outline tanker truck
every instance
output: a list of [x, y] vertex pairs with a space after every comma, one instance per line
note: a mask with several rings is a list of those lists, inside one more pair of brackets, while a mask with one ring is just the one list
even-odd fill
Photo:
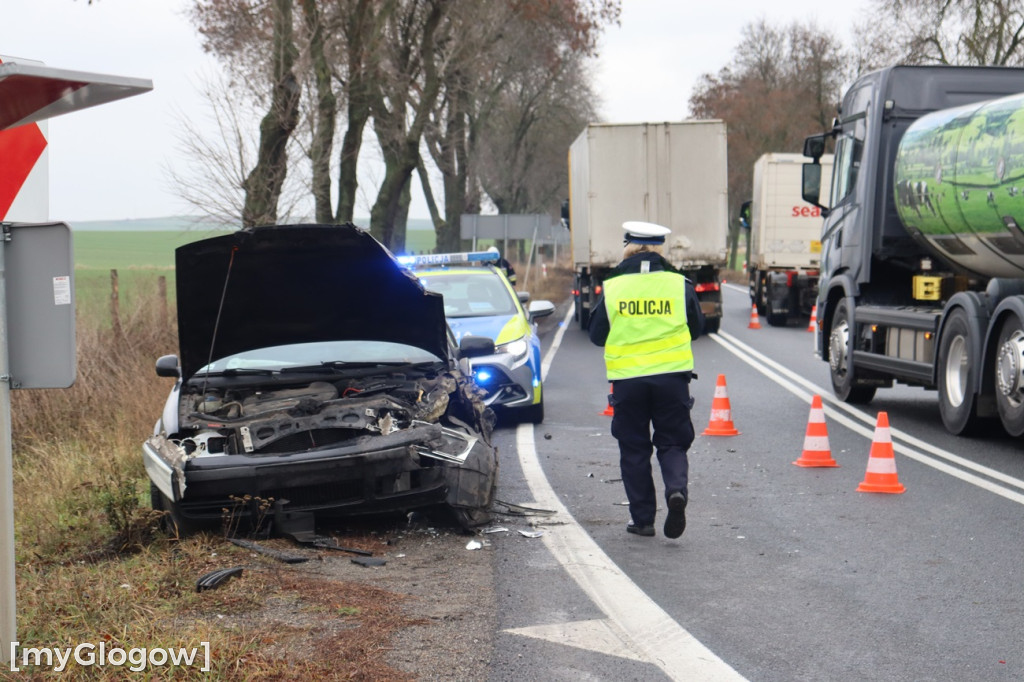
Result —
[[725, 267], [728, 224], [727, 199], [727, 147], [725, 122], [711, 119], [660, 123], [589, 124], [569, 147], [569, 200], [562, 213], [571, 233], [574, 274], [573, 289], [576, 319], [585, 330], [606, 274], [623, 259], [623, 222], [635, 220], [657, 223], [672, 229], [665, 245], [664, 257], [694, 283], [705, 319], [707, 333], [718, 332], [722, 314], [721, 270]]
[[[942, 422], [950, 433], [964, 435], [1000, 425], [1012, 436], [1024, 434], [1024, 99], [1024, 69], [995, 67], [894, 66], [864, 75], [846, 93], [832, 131], [805, 139], [802, 191], [806, 200], [824, 209], [815, 350], [829, 365], [833, 391], [848, 403], [868, 404], [878, 390], [898, 383], [936, 390]], [[835, 142], [829, 206], [819, 204], [823, 180], [820, 163], [830, 138]]]
[[[740, 225], [749, 231], [747, 266], [750, 298], [758, 313], [772, 326], [786, 326], [790, 321], [802, 318], [806, 323], [812, 312], [818, 289], [818, 274], [822, 217], [820, 208], [804, 202], [801, 195], [801, 175], [804, 158], [800, 153], [767, 153], [759, 157], [753, 168], [752, 199], [744, 203], [740, 213]], [[832, 155], [824, 155], [819, 160], [823, 174], [831, 173]]]

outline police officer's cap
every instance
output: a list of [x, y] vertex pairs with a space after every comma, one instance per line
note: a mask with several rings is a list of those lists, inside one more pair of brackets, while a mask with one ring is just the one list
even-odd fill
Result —
[[665, 237], [672, 231], [668, 228], [657, 224], [640, 221], [626, 221], [622, 226], [625, 231], [625, 243], [651, 244], [656, 245], [665, 243]]

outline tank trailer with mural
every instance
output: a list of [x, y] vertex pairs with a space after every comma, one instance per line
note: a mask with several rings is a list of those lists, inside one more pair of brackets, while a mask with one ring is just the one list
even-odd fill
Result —
[[[831, 180], [831, 198], [824, 210], [815, 349], [829, 364], [834, 393], [848, 403], [869, 403], [878, 389], [899, 383], [937, 390], [940, 415], [948, 432], [964, 435], [1001, 426], [1012, 436], [1024, 435], [1024, 105], [1024, 69], [988, 67], [894, 66], [862, 76], [847, 92], [832, 131], [805, 139], [804, 155], [814, 159], [803, 168], [803, 198], [817, 205]], [[820, 161], [830, 138], [835, 142], [832, 178], [822, 177]]]

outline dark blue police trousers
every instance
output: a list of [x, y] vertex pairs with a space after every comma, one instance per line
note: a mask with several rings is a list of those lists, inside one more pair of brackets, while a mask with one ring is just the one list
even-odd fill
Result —
[[656, 449], [666, 497], [676, 491], [687, 494], [688, 472], [688, 450], [695, 436], [690, 414], [693, 403], [689, 390], [690, 372], [680, 372], [613, 380], [611, 402], [613, 409], [611, 432], [618, 442], [620, 451], [620, 468], [633, 522], [640, 526], [654, 524], [657, 502], [651, 462], [652, 451]]

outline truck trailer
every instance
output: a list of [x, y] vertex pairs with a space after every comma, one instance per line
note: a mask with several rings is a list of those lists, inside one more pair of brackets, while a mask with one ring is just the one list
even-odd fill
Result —
[[[741, 210], [741, 224], [750, 230], [748, 238], [749, 252], [747, 267], [751, 300], [758, 312], [771, 326], [785, 326], [792, 320], [809, 318], [816, 301], [821, 247], [822, 208], [803, 201], [801, 185], [802, 168], [805, 158], [800, 153], [766, 153], [756, 160], [753, 171], [753, 197]], [[820, 158], [823, 175], [831, 175], [832, 154]]]
[[[998, 423], [1012, 436], [1024, 435], [1024, 230], [1024, 78], [1024, 69], [996, 67], [894, 66], [861, 76], [847, 92], [832, 131], [805, 139], [804, 198], [823, 207], [822, 248], [817, 313], [816, 352], [829, 363], [834, 393], [848, 403], [869, 403], [878, 389], [899, 383], [937, 390], [941, 419], [950, 433], [967, 434]], [[820, 163], [830, 137], [835, 143], [830, 205], [819, 204], [823, 176]]]
[[720, 270], [725, 267], [728, 222], [726, 126], [721, 120], [692, 120], [667, 123], [589, 124], [569, 149], [570, 191], [567, 222], [571, 231], [576, 319], [585, 330], [607, 272], [622, 260], [624, 235], [622, 223], [634, 220], [656, 223], [672, 229], [664, 249], [665, 258], [694, 283], [706, 321], [706, 333], [718, 332], [722, 313]]

